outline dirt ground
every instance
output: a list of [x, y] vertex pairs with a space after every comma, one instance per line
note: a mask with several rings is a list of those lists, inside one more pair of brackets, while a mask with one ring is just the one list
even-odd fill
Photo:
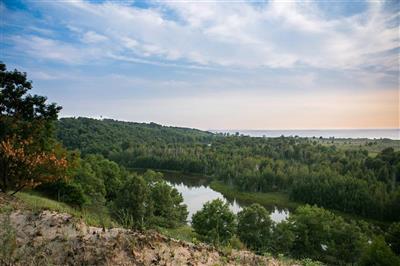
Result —
[[288, 265], [270, 257], [258, 256], [248, 251], [238, 251], [234, 250], [224, 253], [204, 244], [194, 244], [169, 238], [156, 232], [140, 232], [119, 228], [107, 229], [88, 226], [79, 219], [75, 218], [68, 214], [46, 211], [34, 212], [17, 208], [17, 202], [10, 209], [6, 199], [0, 197], [0, 240], [3, 247], [0, 256], [0, 264], [11, 265], [172, 265]]

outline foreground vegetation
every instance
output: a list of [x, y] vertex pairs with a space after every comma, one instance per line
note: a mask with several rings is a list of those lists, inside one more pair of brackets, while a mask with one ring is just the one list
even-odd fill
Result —
[[24, 202], [23, 209], [32, 210], [30, 211], [37, 212], [47, 210], [55, 211], [61, 213], [67, 213], [72, 215], [77, 218], [82, 218], [85, 223], [91, 226], [105, 227], [109, 228], [117, 225], [107, 213], [99, 213], [94, 211], [90, 209], [79, 208], [75, 208], [65, 203], [47, 198], [34, 191], [30, 191], [26, 192], [20, 192], [15, 196], [23, 202]]
[[[398, 240], [393, 240], [394, 235], [399, 236], [398, 228], [399, 224], [394, 224], [386, 236], [386, 240], [378, 233], [377, 229], [365, 222], [359, 221], [346, 221], [341, 217], [321, 208], [309, 205], [298, 207], [290, 216], [288, 220], [276, 224], [271, 219], [265, 208], [256, 203], [246, 207], [236, 215], [231, 212], [227, 204], [218, 199], [204, 205], [203, 209], [192, 216], [192, 224], [195, 230], [203, 240], [217, 245], [234, 243], [235, 236], [249, 248], [260, 254], [267, 253], [277, 255], [282, 254], [293, 257], [300, 258], [306, 257], [332, 265], [343, 265], [347, 264], [372, 265], [376, 263], [380, 265], [400, 265], [400, 260], [386, 243], [390, 243], [392, 247], [398, 245]], [[379, 261], [376, 256], [383, 256]]]

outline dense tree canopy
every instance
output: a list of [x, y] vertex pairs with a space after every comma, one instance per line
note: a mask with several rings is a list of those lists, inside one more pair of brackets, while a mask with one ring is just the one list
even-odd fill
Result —
[[304, 202], [376, 219], [393, 221], [400, 220], [400, 152], [390, 148], [383, 149], [376, 157], [371, 157], [365, 149], [343, 150], [335, 146], [335, 142], [323, 145], [314, 139], [290, 137], [270, 138], [260, 138], [241, 136], [225, 136], [190, 129], [165, 127], [155, 124], [144, 124], [121, 122], [110, 120], [97, 120], [85, 118], [64, 118], [58, 122], [58, 137], [67, 147], [81, 149], [83, 153], [101, 153], [107, 158], [129, 168], [146, 168], [172, 170], [210, 175], [241, 190], [252, 192], [260, 192], [281, 191], [289, 194], [293, 200]]

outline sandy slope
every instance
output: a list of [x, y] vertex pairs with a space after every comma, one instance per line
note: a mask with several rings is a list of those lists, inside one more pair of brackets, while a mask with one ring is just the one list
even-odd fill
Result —
[[[88, 226], [78, 219], [72, 217], [68, 214], [59, 213], [48, 211], [43, 211], [36, 213], [26, 210], [14, 210], [7, 212], [1, 212], [0, 217], [0, 236], [11, 236], [11, 242], [6, 243], [12, 255], [8, 257], [9, 261], [13, 261], [18, 265], [287, 265], [274, 259], [255, 255], [247, 251], [233, 251], [228, 254], [223, 254], [212, 247], [205, 245], [197, 245], [169, 238], [155, 232], [141, 232], [128, 230], [120, 228], [106, 229]], [[3, 264], [5, 258], [3, 253]]]

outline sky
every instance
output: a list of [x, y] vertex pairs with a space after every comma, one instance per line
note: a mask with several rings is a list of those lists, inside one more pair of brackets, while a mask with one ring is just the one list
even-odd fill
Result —
[[0, 59], [11, 69], [27, 72], [28, 78], [33, 81], [33, 93], [47, 96], [49, 101], [64, 106], [59, 116], [80, 116], [110, 118], [127, 121], [148, 122], [205, 129], [330, 129], [363, 128], [399, 128], [399, 47], [400, 1], [174, 1], [100, 1], [0, 0]]

